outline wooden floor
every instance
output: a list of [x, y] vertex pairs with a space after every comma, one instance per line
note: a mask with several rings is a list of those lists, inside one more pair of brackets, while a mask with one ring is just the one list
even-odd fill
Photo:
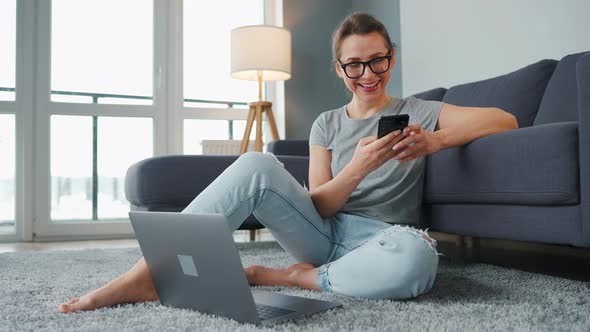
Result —
[[[590, 282], [590, 253], [589, 249], [511, 241], [484, 239], [476, 239], [435, 232], [429, 234], [438, 241], [438, 251], [444, 255], [444, 259], [476, 263], [485, 263], [532, 272], [551, 275]], [[27, 252], [61, 250], [78, 250], [90, 248], [121, 248], [138, 247], [137, 241], [132, 239], [124, 240], [77, 241], [57, 242], [40, 242], [0, 243], [0, 253], [11, 252]], [[237, 242], [250, 242], [250, 231], [236, 231], [233, 238]], [[256, 241], [270, 241], [274, 239], [266, 229], [257, 230]]]

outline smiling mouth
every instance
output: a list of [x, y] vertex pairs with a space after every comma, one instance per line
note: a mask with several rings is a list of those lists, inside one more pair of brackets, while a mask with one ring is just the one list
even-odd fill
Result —
[[367, 83], [362, 84], [360, 83], [356, 83], [364, 90], [369, 90], [367, 91], [375, 90], [377, 86], [380, 82], [381, 81], [377, 81], [372, 83]]

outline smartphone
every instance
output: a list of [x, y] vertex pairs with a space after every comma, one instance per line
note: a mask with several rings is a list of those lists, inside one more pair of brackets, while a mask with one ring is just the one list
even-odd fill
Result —
[[378, 138], [381, 138], [386, 135], [396, 130], [402, 131], [409, 123], [409, 114], [401, 114], [399, 115], [383, 116], [379, 119], [378, 126]]

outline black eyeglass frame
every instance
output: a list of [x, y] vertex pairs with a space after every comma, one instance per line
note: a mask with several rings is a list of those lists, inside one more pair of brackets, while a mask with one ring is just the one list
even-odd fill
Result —
[[[346, 76], [351, 79], [355, 79], [363, 76], [367, 66], [369, 67], [372, 72], [376, 74], [380, 74], [386, 72], [390, 69], [392, 55], [391, 57], [391, 54], [384, 56], [375, 58], [365, 62], [359, 61], [350, 62], [343, 65], [339, 59], [337, 60], [341, 67], [345, 73]], [[346, 67], [353, 64], [362, 64], [363, 68], [361, 74], [357, 76], [350, 76], [347, 71]], [[382, 71], [376, 72], [371, 65], [371, 63], [377, 60], [381, 60], [382, 59], [387, 59], [388, 62], [387, 69], [386, 69]]]

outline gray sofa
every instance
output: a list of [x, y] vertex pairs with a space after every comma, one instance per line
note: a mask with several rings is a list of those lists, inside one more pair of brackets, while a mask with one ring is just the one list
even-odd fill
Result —
[[[425, 176], [422, 225], [435, 231], [468, 236], [590, 247], [590, 53], [580, 53], [567, 56], [560, 60], [543, 60], [503, 76], [448, 88], [438, 88], [418, 94], [418, 98], [441, 101], [462, 106], [491, 106], [501, 108], [515, 115], [519, 123], [519, 129], [485, 137], [463, 146], [444, 150], [427, 157]], [[126, 194], [133, 210], [164, 211], [180, 211], [238, 156], [165, 156], [147, 159], [130, 166], [126, 178]], [[276, 154], [300, 183], [307, 182], [308, 170], [307, 141], [287, 141], [270, 142], [268, 150]], [[251, 216], [241, 228], [246, 229], [261, 228], [260, 224]]]

